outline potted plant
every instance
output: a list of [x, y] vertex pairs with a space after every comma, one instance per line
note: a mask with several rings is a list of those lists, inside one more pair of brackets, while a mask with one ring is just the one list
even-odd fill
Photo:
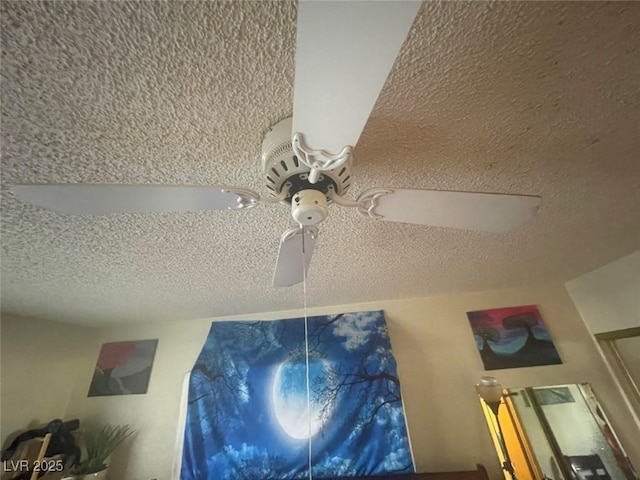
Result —
[[107, 459], [113, 453], [120, 443], [135, 432], [127, 425], [111, 425], [107, 424], [98, 430], [89, 430], [85, 433], [84, 440], [86, 451], [86, 458], [72, 468], [71, 473], [71, 478], [75, 480], [101, 480], [106, 478], [107, 466]]

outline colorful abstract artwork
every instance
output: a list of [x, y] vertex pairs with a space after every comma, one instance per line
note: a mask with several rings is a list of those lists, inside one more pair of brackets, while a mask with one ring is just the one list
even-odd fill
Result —
[[102, 345], [96, 365], [88, 394], [88, 397], [99, 396], [135, 394], [143, 394], [147, 392], [153, 361], [158, 340], [143, 340], [141, 341], [131, 341], [106, 343]]
[[545, 326], [537, 306], [524, 306], [501, 308], [469, 312], [467, 314], [485, 370], [512, 368], [557, 364], [562, 363], [557, 351]]
[[272, 321], [214, 322], [202, 351], [193, 368], [190, 379], [181, 473], [181, 480], [245, 480], [308, 479], [310, 467], [314, 479], [414, 472], [395, 360], [392, 352], [386, 324], [382, 310], [315, 317], [308, 318], [308, 341], [305, 345], [305, 321], [301, 318]]

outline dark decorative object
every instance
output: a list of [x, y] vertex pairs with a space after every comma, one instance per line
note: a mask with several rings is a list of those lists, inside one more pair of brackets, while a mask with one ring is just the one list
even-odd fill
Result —
[[78, 429], [80, 422], [76, 419], [64, 422], [59, 419], [55, 419], [42, 428], [28, 430], [18, 435], [2, 453], [1, 459], [3, 463], [10, 460], [18, 447], [20, 443], [36, 438], [44, 436], [49, 433], [52, 435], [46, 450], [46, 456], [51, 457], [58, 455], [64, 455], [66, 464], [72, 464], [78, 462], [80, 458], [80, 450], [77, 446], [72, 432]]
[[583, 455], [565, 456], [565, 458], [577, 480], [612, 480], [602, 460], [598, 454], [592, 454], [590, 455]]
[[485, 370], [557, 364], [562, 363], [536, 305], [527, 306], [500, 308], [469, 312], [467, 314], [484, 366]]
[[147, 392], [153, 361], [158, 340], [143, 340], [139, 341], [117, 342], [103, 344], [99, 355], [88, 395], [89, 397], [96, 396], [123, 395], [128, 394], [143, 394]]

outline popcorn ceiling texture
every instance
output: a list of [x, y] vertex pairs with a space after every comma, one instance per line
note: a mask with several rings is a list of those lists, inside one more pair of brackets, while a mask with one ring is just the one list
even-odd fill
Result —
[[[289, 2], [32, 2], [4, 0], [2, 12], [2, 312], [85, 324], [215, 317], [302, 307], [302, 286], [279, 290], [270, 287], [280, 235], [293, 224], [285, 206], [263, 206], [247, 211], [83, 217], [65, 216], [20, 203], [9, 190], [14, 183], [133, 183], [242, 185], [266, 193], [260, 169], [260, 143], [269, 126], [292, 113], [296, 4]], [[424, 4], [356, 149], [352, 195], [373, 186], [406, 187], [535, 194], [543, 196], [543, 208], [533, 221], [511, 233], [501, 235], [371, 221], [334, 204], [321, 230], [307, 285], [309, 307], [566, 281], [638, 249], [640, 229], [640, 2], [429, 2]]]

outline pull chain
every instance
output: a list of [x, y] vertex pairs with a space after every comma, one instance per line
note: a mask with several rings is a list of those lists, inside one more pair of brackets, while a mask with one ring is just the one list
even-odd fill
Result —
[[308, 476], [309, 480], [313, 480], [312, 471], [312, 450], [311, 405], [309, 351], [308, 334], [307, 296], [306, 283], [306, 278], [305, 235], [306, 231], [301, 224], [302, 232], [302, 247], [303, 291], [304, 317], [305, 352], [306, 380], [307, 411], [308, 427]]

